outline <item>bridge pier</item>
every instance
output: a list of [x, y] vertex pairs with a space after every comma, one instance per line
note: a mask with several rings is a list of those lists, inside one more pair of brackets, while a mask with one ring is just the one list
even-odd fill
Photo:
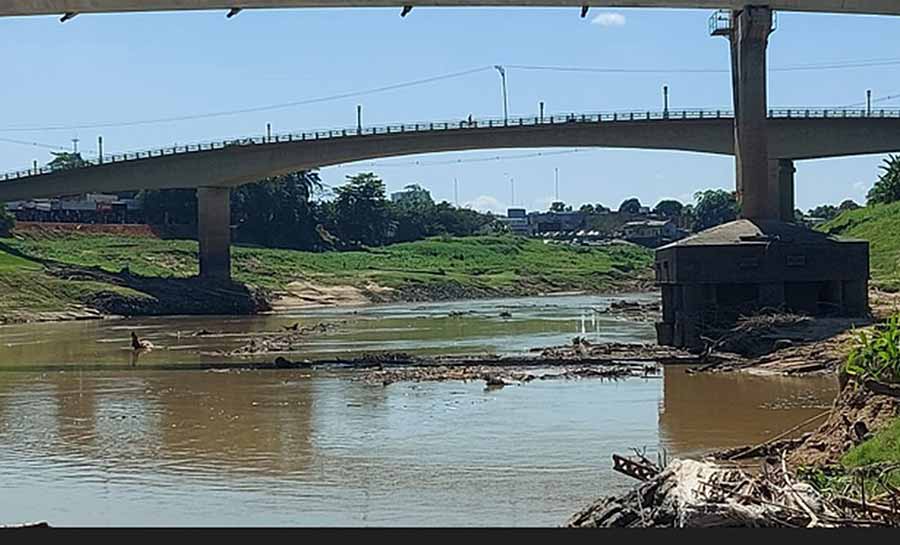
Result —
[[207, 280], [219, 282], [231, 281], [230, 230], [230, 189], [221, 187], [200, 187], [197, 189], [198, 215], [199, 265], [200, 277]]
[[774, 193], [777, 197], [778, 213], [776, 219], [785, 222], [791, 223], [795, 222], [794, 212], [795, 208], [795, 180], [794, 175], [796, 171], [793, 160], [787, 159], [768, 160], [769, 170], [769, 187], [774, 188]]
[[766, 55], [769, 35], [772, 29], [772, 11], [767, 7], [746, 6], [741, 10], [733, 12], [730, 37], [733, 91], [737, 196], [741, 206], [741, 217], [749, 219], [776, 219], [779, 215], [778, 200], [772, 197], [778, 194], [777, 189], [769, 175], [767, 121], [767, 74]]

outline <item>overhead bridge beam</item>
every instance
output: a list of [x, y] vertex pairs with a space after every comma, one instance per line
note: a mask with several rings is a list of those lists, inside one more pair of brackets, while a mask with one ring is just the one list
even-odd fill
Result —
[[[3, 0], [0, 4], [0, 16], [57, 15], [68, 13], [90, 13], [211, 10], [282, 8], [303, 8], [420, 7], [457, 7], [480, 6], [500, 7], [513, 6], [536, 7], [564, 7], [585, 8], [584, 0], [242, 0]], [[761, 0], [758, 4], [767, 5], [773, 10], [842, 13], [900, 15], [900, 3], [896, 0]], [[681, 8], [704, 9], [741, 9], [748, 0], [604, 0], [601, 4], [606, 7]]]

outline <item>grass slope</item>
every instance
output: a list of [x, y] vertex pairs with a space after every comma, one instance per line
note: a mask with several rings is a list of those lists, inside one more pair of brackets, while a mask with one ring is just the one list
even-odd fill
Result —
[[870, 244], [870, 266], [873, 283], [883, 289], [900, 290], [900, 238], [900, 202], [887, 205], [872, 206], [842, 213], [836, 218], [820, 226], [819, 230], [836, 235], [867, 240]]
[[[637, 279], [651, 277], [652, 253], [642, 248], [621, 245], [589, 248], [549, 245], [539, 241], [512, 237], [471, 237], [462, 239], [437, 238], [364, 251], [316, 253], [262, 248], [232, 247], [234, 279], [250, 285], [277, 290], [296, 280], [307, 280], [323, 284], [344, 284], [363, 286], [370, 282], [401, 290], [437, 291], [452, 287], [455, 293], [520, 295], [555, 290], [602, 290]], [[12, 239], [0, 239], [0, 289], [10, 297], [0, 311], [18, 307], [43, 310], [60, 309], [77, 302], [93, 290], [123, 289], [95, 283], [60, 280], [45, 274], [41, 261], [82, 267], [96, 267], [115, 273], [126, 267], [135, 275], [167, 278], [186, 278], [197, 274], [197, 242], [164, 240], [150, 237], [70, 233], [25, 233]]]

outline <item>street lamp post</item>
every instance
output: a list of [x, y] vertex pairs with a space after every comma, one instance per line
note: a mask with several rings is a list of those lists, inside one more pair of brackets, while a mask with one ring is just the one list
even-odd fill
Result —
[[669, 101], [668, 86], [664, 84], [663, 89], [664, 114], [664, 118], [668, 118], [669, 110]]
[[502, 84], [502, 89], [504, 105], [504, 121], [508, 123], [508, 99], [507, 90], [506, 73], [504, 68], [498, 64], [493, 67], [500, 73]]

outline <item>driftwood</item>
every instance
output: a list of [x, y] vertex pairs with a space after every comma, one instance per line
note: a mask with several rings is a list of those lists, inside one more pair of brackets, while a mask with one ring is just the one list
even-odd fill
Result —
[[[760, 474], [751, 475], [740, 469], [722, 467], [714, 463], [689, 460], [675, 460], [648, 480], [644, 472], [636, 471], [634, 476], [643, 482], [624, 496], [603, 498], [573, 515], [565, 524], [571, 527], [852, 527], [900, 526], [900, 513], [887, 506], [853, 499], [838, 497], [827, 497], [808, 484], [800, 481], [789, 471], [783, 454], [779, 465], [765, 466]], [[629, 463], [616, 462], [631, 470], [638, 461], [617, 457]]]
[[900, 385], [883, 383], [878, 381], [869, 379], [864, 381], [864, 385], [867, 389], [876, 394], [885, 395], [900, 399]]

